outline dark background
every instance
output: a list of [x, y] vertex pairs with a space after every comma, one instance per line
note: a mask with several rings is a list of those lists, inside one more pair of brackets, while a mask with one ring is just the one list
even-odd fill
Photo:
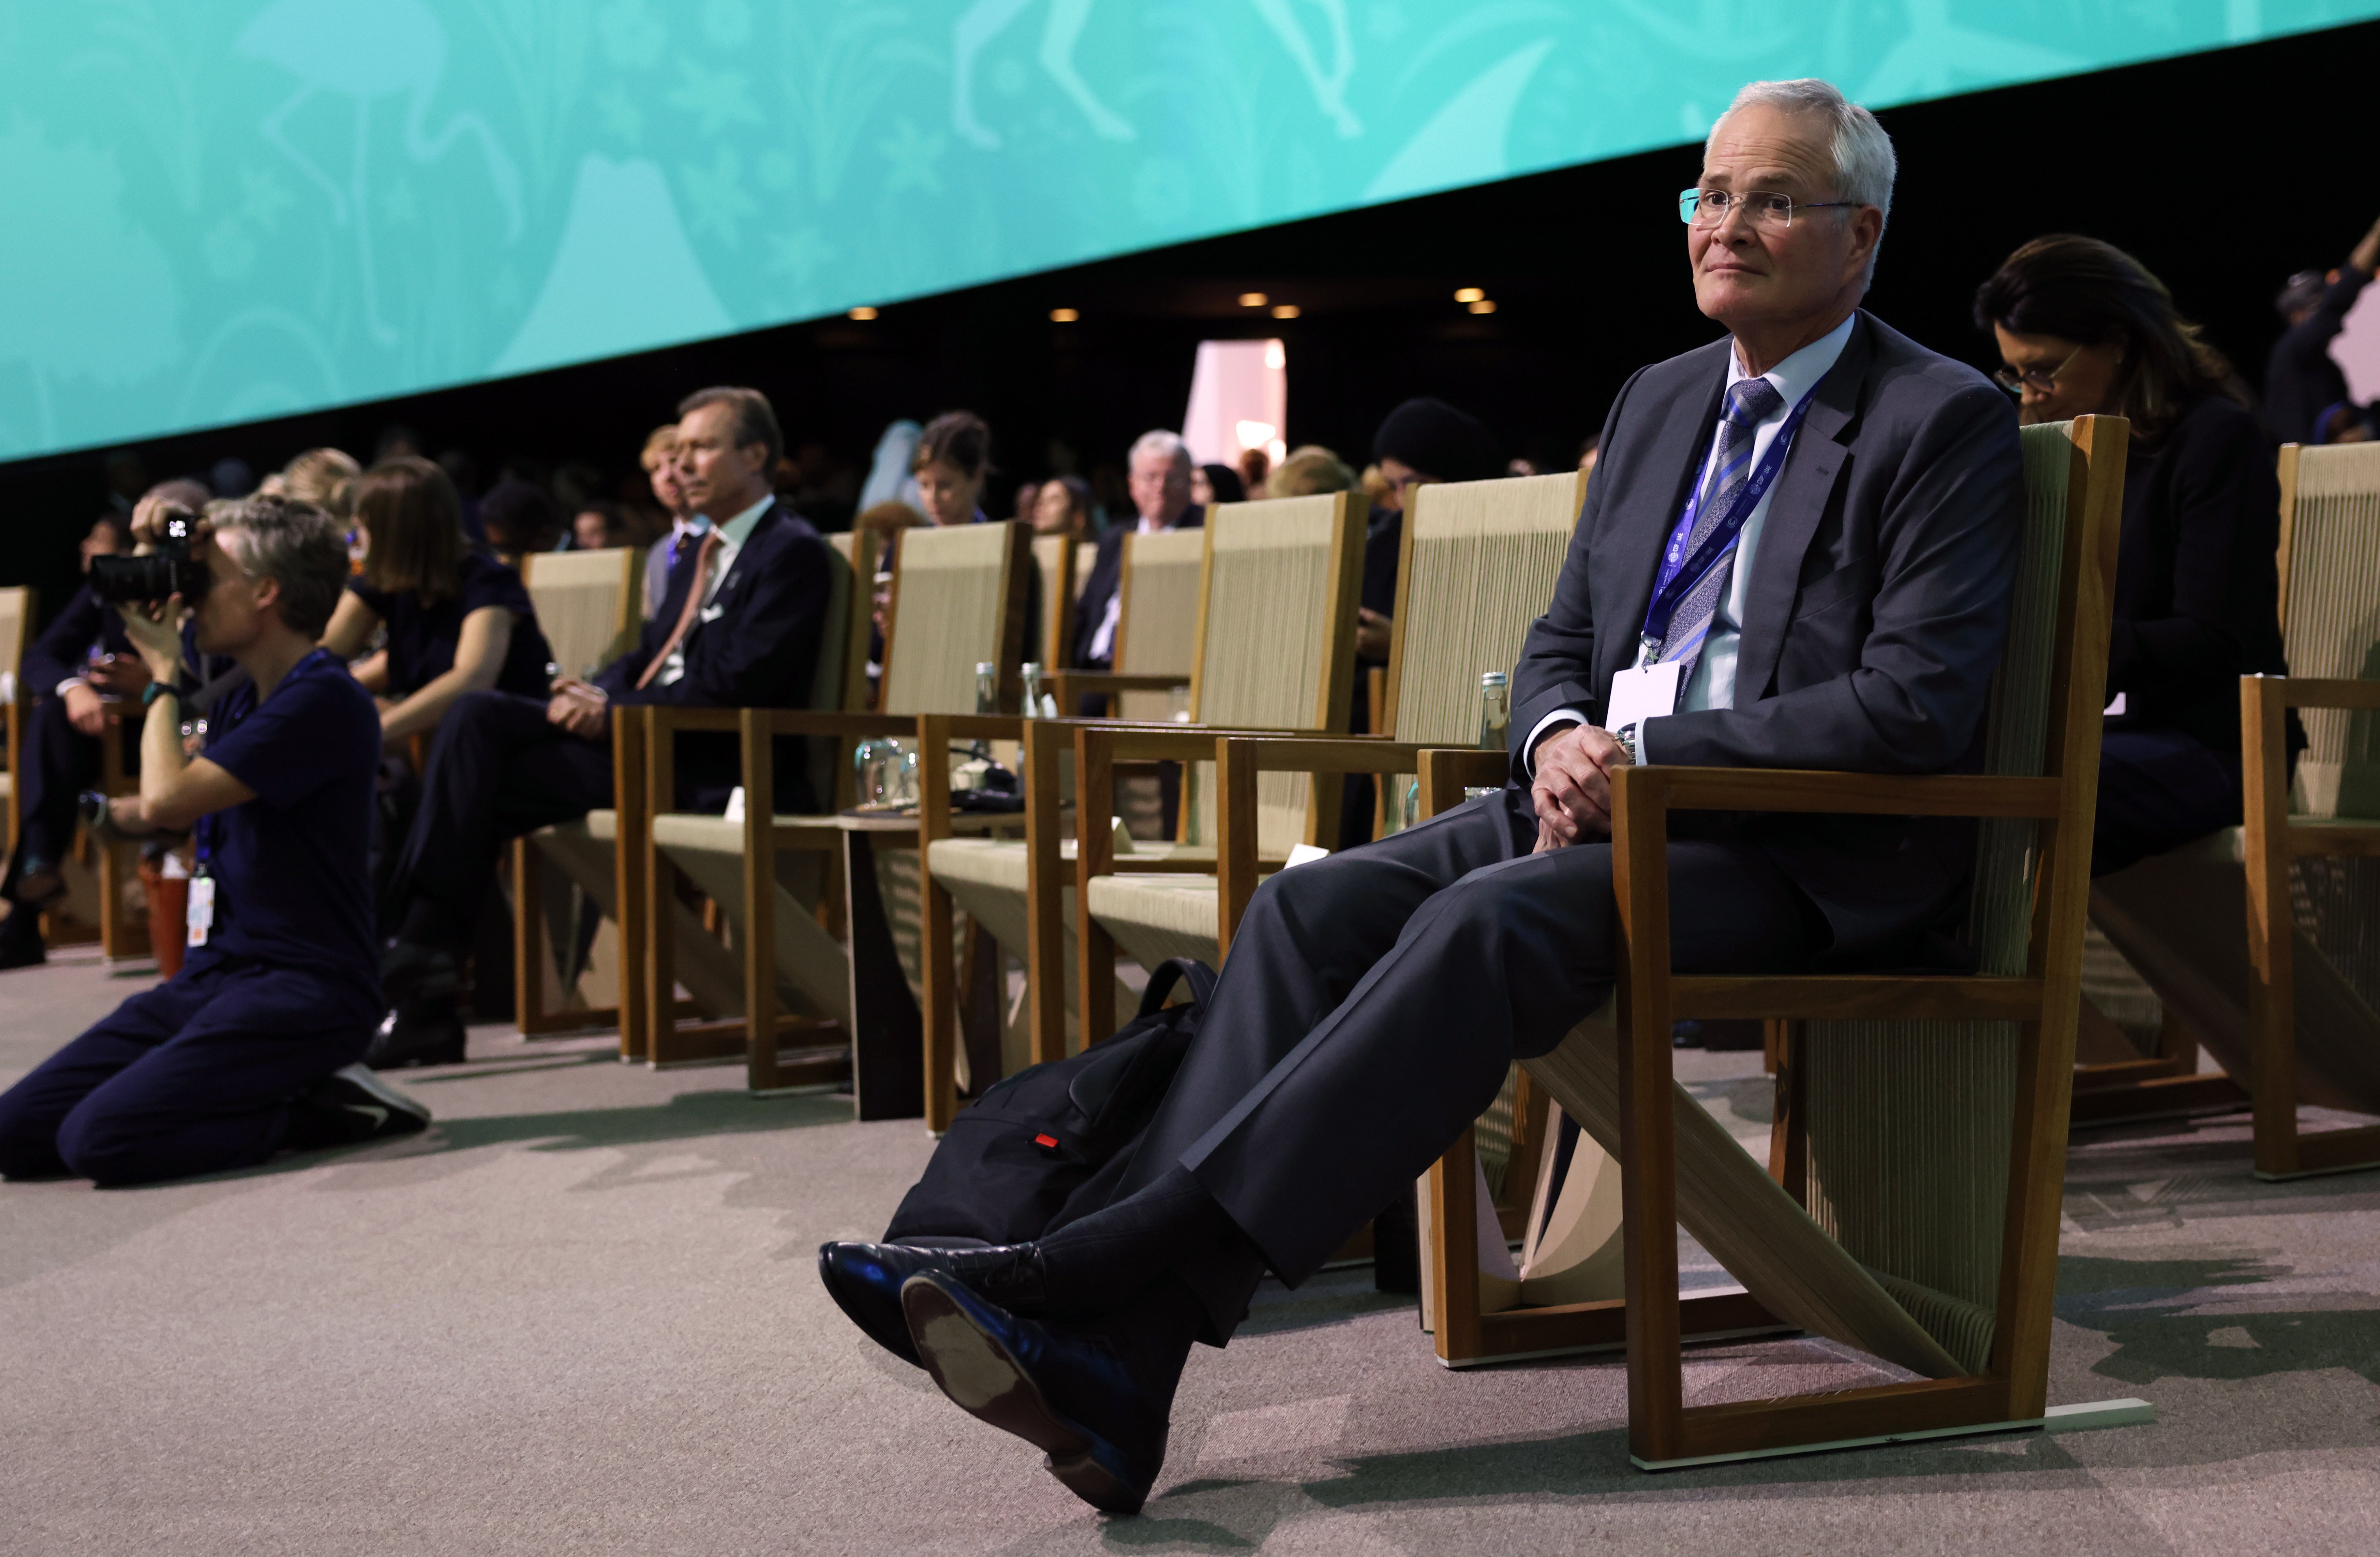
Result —
[[[427, 452], [467, 449], [490, 477], [508, 458], [588, 461], [617, 480], [632, 474], [644, 436], [686, 391], [712, 383], [753, 383], [773, 398], [791, 445], [823, 444], [827, 458], [861, 468], [886, 422], [967, 406], [991, 421], [1002, 476], [986, 506], [1005, 517], [1013, 483], [1068, 464], [1113, 466], [1142, 430], [1179, 424], [1199, 339], [1278, 335], [1288, 343], [1291, 442], [1328, 444], [1360, 467], [1380, 417], [1404, 396], [1434, 393], [1483, 416], [1512, 454], [1567, 465], [1630, 371], [1711, 339], [1714, 327], [1694, 310], [1671, 197], [1696, 177], [1700, 149], [1690, 145], [1180, 246], [887, 307], [874, 322], [817, 321], [538, 374], [138, 444], [150, 480], [201, 469], [232, 454], [263, 473], [310, 445], [336, 444], [368, 461], [383, 427], [409, 425]], [[2337, 264], [2380, 211], [2370, 151], [2380, 24], [2366, 25], [1886, 111], [1901, 175], [1869, 308], [1919, 342], [1984, 366], [1995, 365], [1968, 312], [1974, 288], [2012, 248], [2044, 231], [2072, 230], [2109, 239], [2143, 259], [2254, 384], [2280, 324], [2271, 299], [2291, 271]], [[0, 465], [12, 509], [0, 583], [33, 583], [55, 611], [74, 586], [74, 541], [106, 501], [102, 450]], [[1302, 309], [1290, 322], [1236, 304], [1247, 289]], [[1499, 311], [1471, 316], [1451, 295], [1463, 286], [1484, 286]], [[1078, 323], [1050, 322], [1057, 306], [1080, 310]]]

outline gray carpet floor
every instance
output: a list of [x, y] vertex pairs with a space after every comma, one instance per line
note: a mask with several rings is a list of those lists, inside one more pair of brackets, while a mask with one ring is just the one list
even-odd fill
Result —
[[[0, 1185], [0, 1552], [212, 1553], [1273, 1552], [2126, 1553], [2380, 1551], [2380, 1173], [2257, 1185], [2243, 1116], [2084, 1136], [2070, 1152], [2051, 1400], [2149, 1399], [2155, 1425], [1876, 1449], [1647, 1476], [1626, 1462], [1623, 1370], [1604, 1356], [1452, 1373], [1435, 1366], [1409, 1305], [1372, 1293], [1366, 1270], [1329, 1273], [1297, 1293], [1268, 1286], [1240, 1340], [1192, 1356], [1158, 1494], [1139, 1520], [1102, 1519], [1046, 1478], [1034, 1453], [967, 1417], [848, 1326], [820, 1289], [811, 1261], [820, 1240], [877, 1234], [930, 1149], [916, 1124], [856, 1125], [832, 1098], [749, 1101], [734, 1068], [655, 1073], [620, 1065], [597, 1047], [479, 1028], [469, 1064], [406, 1077], [440, 1117], [429, 1136], [163, 1188], [100, 1193], [81, 1184]], [[0, 977], [0, 1083], [6, 1083], [140, 981], [87, 956]], [[1690, 1397], [1714, 1401], [1862, 1381], [1870, 1370], [1826, 1344], [1783, 1340], [1696, 1351], [1687, 1368]], [[1693, 1056], [1682, 1072], [1748, 1137], [1751, 1055]]]

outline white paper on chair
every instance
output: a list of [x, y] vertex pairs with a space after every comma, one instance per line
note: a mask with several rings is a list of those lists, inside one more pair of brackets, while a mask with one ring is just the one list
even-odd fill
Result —
[[1331, 850], [1301, 843], [1293, 846], [1286, 858], [1283, 869], [1291, 868], [1328, 857]]
[[723, 821], [741, 823], [746, 817], [746, 792], [742, 785], [737, 785], [731, 789], [723, 814]]

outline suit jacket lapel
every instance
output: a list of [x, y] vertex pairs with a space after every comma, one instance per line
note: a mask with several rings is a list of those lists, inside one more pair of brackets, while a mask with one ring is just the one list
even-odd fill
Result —
[[1660, 428], [1643, 462], [1627, 473], [1629, 490], [1619, 496], [1621, 506], [1598, 540], [1595, 559], [1597, 577], [1609, 580], [1609, 592], [1597, 598], [1597, 697], [1607, 698], [1611, 677], [1636, 662], [1643, 626], [1663, 550], [1706, 460], [1724, 387], [1730, 341], [1723, 339], [1709, 349], [1707, 380], [1698, 395], [1690, 389], [1651, 411]]
[[1739, 707], [1764, 695], [1777, 663], [1805, 556], [1849, 452], [1840, 438], [1856, 412], [1874, 352], [1864, 311], [1837, 361], [1821, 383], [1774, 489], [1757, 548], [1740, 647], [1736, 687]]

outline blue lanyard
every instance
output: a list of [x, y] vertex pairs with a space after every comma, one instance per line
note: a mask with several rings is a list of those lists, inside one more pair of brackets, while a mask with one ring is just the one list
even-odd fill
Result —
[[1700, 580], [1735, 548], [1742, 529], [1782, 467], [1794, 434], [1815, 397], [1815, 386], [1800, 401], [1779, 429], [1733, 503], [1689, 556], [1685, 552], [1696, 521], [1705, 478], [1700, 471], [1685, 509], [1668, 540], [1643, 630], [1645, 659], [1657, 658], [1669, 632], [1675, 611]]

